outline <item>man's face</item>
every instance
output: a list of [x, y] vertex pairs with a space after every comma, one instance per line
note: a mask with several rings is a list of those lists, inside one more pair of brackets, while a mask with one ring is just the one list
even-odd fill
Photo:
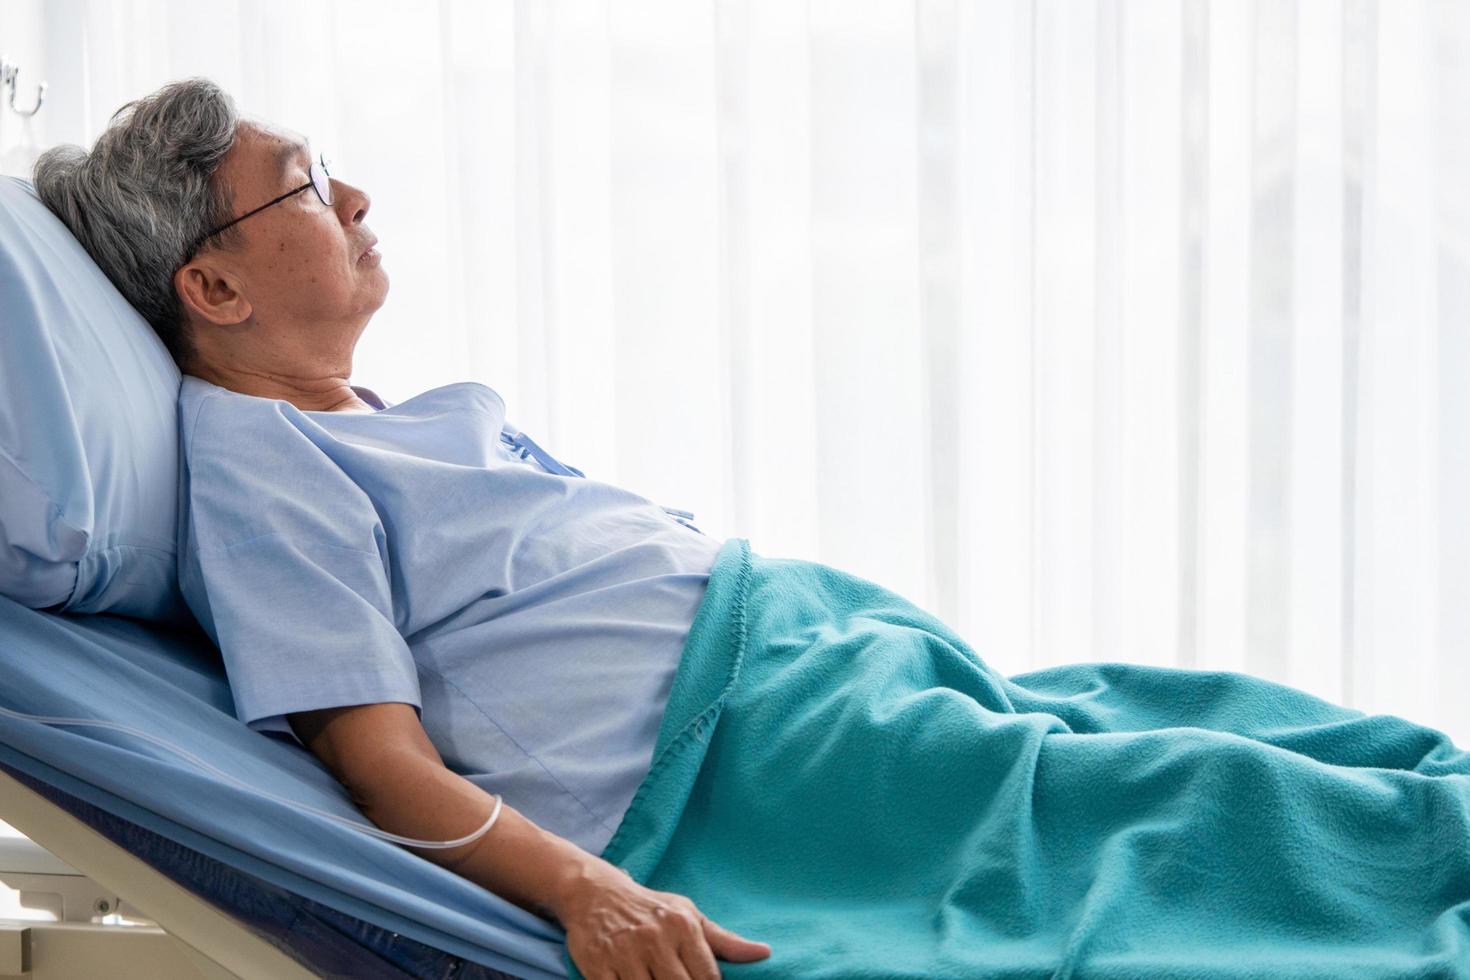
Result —
[[[376, 252], [365, 254], [377, 238], [363, 222], [371, 200], [364, 191], [333, 177], [333, 206], [326, 206], [310, 187], [253, 215], [234, 226], [244, 238], [244, 248], [228, 252], [206, 247], [177, 273], [174, 281], [197, 324], [196, 333], [223, 327], [215, 336], [228, 348], [246, 339], [230, 327], [248, 327], [254, 358], [261, 357], [260, 344], [267, 341], [274, 356], [295, 364], [302, 355], [350, 352], [368, 319], [384, 303], [390, 283]], [[240, 120], [233, 145], [213, 178], [232, 188], [235, 218], [309, 181], [314, 149], [295, 133], [252, 120]]]

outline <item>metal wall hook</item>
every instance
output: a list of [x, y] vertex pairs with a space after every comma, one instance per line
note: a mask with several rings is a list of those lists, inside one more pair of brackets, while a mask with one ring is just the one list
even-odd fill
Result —
[[35, 105], [29, 110], [23, 110], [17, 107], [16, 102], [19, 66], [6, 61], [0, 56], [0, 85], [8, 86], [10, 90], [9, 99], [9, 104], [12, 110], [21, 116], [26, 117], [34, 116], [42, 106], [47, 86], [46, 82], [39, 83], [37, 90]]

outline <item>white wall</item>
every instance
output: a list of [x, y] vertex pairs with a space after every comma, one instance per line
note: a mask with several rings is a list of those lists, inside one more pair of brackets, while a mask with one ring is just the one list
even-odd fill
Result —
[[[42, 30], [43, 0], [0, 0], [0, 59], [20, 66], [16, 104], [24, 110], [33, 107], [38, 83], [46, 79], [46, 53]], [[47, 110], [55, 106], [46, 106], [33, 117], [23, 117], [9, 109], [10, 88], [0, 89], [0, 174], [28, 177], [35, 158], [46, 144], [47, 119], [58, 114]]]

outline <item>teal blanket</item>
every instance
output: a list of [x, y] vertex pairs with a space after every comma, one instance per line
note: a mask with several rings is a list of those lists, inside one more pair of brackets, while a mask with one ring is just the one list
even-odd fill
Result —
[[1391, 715], [1367, 715], [1247, 674], [1088, 662], [1002, 678], [944, 623], [871, 581], [813, 562], [759, 557], [738, 537], [722, 546], [678, 669], [648, 775], [602, 856], [647, 887], [687, 895], [712, 921], [773, 949], [767, 960], [719, 963], [724, 977], [1021, 978], [1470, 977], [1470, 757], [1439, 732]]

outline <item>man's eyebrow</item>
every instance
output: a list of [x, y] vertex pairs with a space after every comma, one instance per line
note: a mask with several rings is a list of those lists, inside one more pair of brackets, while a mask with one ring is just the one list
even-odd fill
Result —
[[276, 153], [276, 161], [278, 180], [283, 180], [292, 161], [303, 153], [308, 152], [310, 144], [310, 137], [302, 141], [289, 143], [281, 147]]

